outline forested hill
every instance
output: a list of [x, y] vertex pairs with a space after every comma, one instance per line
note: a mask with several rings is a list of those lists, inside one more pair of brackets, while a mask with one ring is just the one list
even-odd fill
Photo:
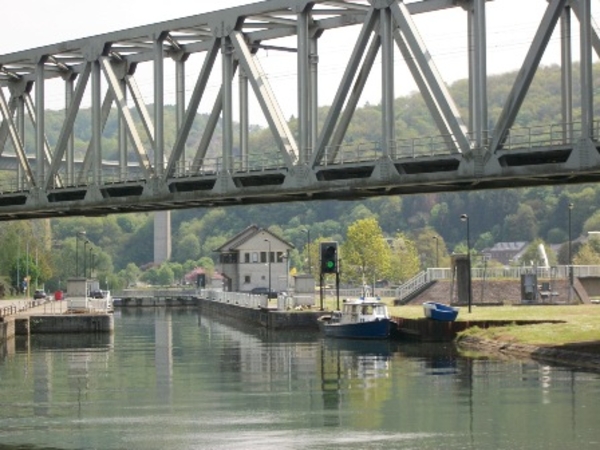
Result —
[[[460, 214], [467, 213], [470, 218], [471, 244], [480, 249], [501, 241], [529, 241], [539, 238], [549, 243], [564, 243], [568, 238], [568, 204], [572, 202], [572, 234], [574, 238], [585, 231], [600, 230], [600, 214], [596, 211], [600, 202], [600, 189], [598, 185], [579, 185], [566, 187], [562, 186], [386, 197], [357, 201], [321, 201], [208, 209], [175, 210], [172, 215], [173, 245], [173, 261], [181, 263], [215, 257], [213, 250], [229, 238], [251, 224], [271, 228], [302, 251], [307, 241], [306, 230], [310, 230], [311, 240], [326, 238], [343, 242], [349, 225], [361, 218], [376, 217], [385, 235], [393, 235], [400, 231], [415, 241], [424, 265], [431, 264], [432, 235], [439, 235], [444, 244], [444, 252], [451, 252], [466, 239], [464, 224], [460, 222]], [[98, 258], [106, 261], [106, 272], [117, 272], [131, 262], [141, 267], [153, 260], [153, 214], [132, 214], [92, 218], [83, 217], [52, 220], [52, 239], [75, 252], [75, 236], [78, 230], [86, 230], [88, 237], [100, 254]], [[560, 122], [560, 68], [546, 67], [539, 70], [517, 118], [517, 126], [547, 125]], [[398, 139], [439, 135], [419, 93], [396, 99], [396, 134]], [[379, 141], [381, 128], [379, 106], [367, 104], [357, 110], [351, 123], [346, 138], [348, 142]], [[491, 129], [498, 117], [515, 78], [515, 72], [489, 78], [488, 99], [490, 103], [489, 123]], [[251, 152], [258, 154], [273, 152], [270, 131], [256, 127], [251, 132]], [[459, 81], [449, 87], [463, 117], [467, 118], [468, 89], [466, 81]], [[111, 114], [103, 140], [103, 150], [108, 157], [116, 148], [118, 128]], [[207, 117], [199, 114], [187, 145], [189, 154], [195, 150]], [[175, 134], [175, 110], [168, 107], [166, 121], [166, 148], [172, 146]], [[48, 112], [46, 124], [57, 123], [56, 130], [48, 136], [51, 146], [56, 140], [64, 112]], [[77, 123], [78, 137], [85, 136], [89, 127], [89, 111], [82, 111]], [[216, 130], [210, 150], [217, 153], [220, 148], [220, 129]], [[1, 273], [5, 273], [10, 255], [6, 252], [0, 260]], [[75, 139], [79, 158], [87, 147], [82, 139]], [[296, 250], [292, 255], [292, 265], [302, 266], [302, 259]], [[594, 67], [595, 85], [600, 85], [600, 65]], [[328, 108], [320, 108], [320, 119], [325, 117]], [[576, 84], [579, 78], [576, 69], [572, 76]], [[19, 223], [21, 236], [27, 223]], [[291, 128], [295, 129], [295, 119], [290, 118]], [[575, 85], [574, 94], [580, 89]], [[600, 117], [597, 107], [595, 114]]]
[[[214, 257], [213, 250], [226, 239], [251, 224], [276, 228], [289, 241], [302, 248], [307, 236], [302, 230], [311, 229], [311, 238], [325, 237], [343, 240], [348, 225], [360, 218], [376, 216], [384, 232], [390, 234], [400, 230], [414, 236], [427, 227], [433, 228], [447, 243], [450, 250], [466, 238], [459, 219], [460, 214], [469, 213], [473, 241], [479, 248], [501, 241], [532, 240], [539, 237], [550, 243], [562, 243], [567, 237], [567, 204], [572, 201], [576, 206], [572, 213], [572, 231], [575, 236], [582, 232], [585, 223], [595, 212], [600, 199], [600, 191], [597, 185], [568, 187], [556, 186], [540, 188], [386, 197], [352, 202], [323, 201], [213, 209], [196, 209], [173, 212], [173, 258], [183, 262], [198, 250], [202, 256]], [[536, 75], [517, 120], [517, 126], [532, 126], [560, 123], [560, 90], [561, 76], [559, 66], [542, 67]], [[396, 99], [396, 134], [398, 138], [431, 136], [438, 132], [419, 93]], [[380, 139], [380, 111], [378, 105], [366, 105], [357, 110], [348, 130], [346, 141], [375, 141]], [[139, 265], [152, 261], [152, 225], [148, 223], [131, 236], [131, 242], [138, 245], [128, 246], [126, 255], [116, 256], [115, 261], [120, 266], [130, 258]], [[490, 77], [488, 85], [488, 99], [490, 103], [489, 124], [493, 128], [515, 79], [516, 72]], [[468, 82], [463, 80], [450, 85], [451, 93], [464, 118], [468, 117]], [[269, 130], [254, 129], [252, 133], [251, 146], [253, 152], [267, 151], [271, 147]], [[595, 84], [600, 85], [600, 65], [594, 67]], [[219, 129], [215, 134], [214, 151], [219, 151]], [[600, 217], [596, 217], [597, 227], [592, 223], [587, 226], [600, 230]], [[173, 110], [165, 128], [175, 121]], [[572, 79], [578, 84], [578, 72], [576, 67]], [[321, 108], [320, 117], [325, 117], [328, 108]], [[194, 127], [201, 130], [205, 117]], [[295, 120], [290, 118], [291, 127], [295, 128]], [[196, 142], [187, 142], [192, 150]], [[580, 88], [575, 84], [574, 93]]]
[[[529, 241], [539, 237], [549, 243], [561, 243], [567, 239], [567, 205], [571, 202], [576, 205], [572, 212], [572, 234], [577, 237], [584, 228], [600, 230], [600, 215], [585, 224], [594, 214], [600, 199], [600, 191], [597, 185], [567, 187], [555, 186], [535, 188], [387, 197], [353, 202], [317, 202], [233, 208], [220, 211], [202, 211], [194, 210], [175, 212], [173, 228], [180, 233], [179, 242], [189, 230], [195, 229], [203, 242], [210, 241], [216, 231], [230, 235], [252, 222], [263, 226], [278, 226], [285, 237], [301, 248], [307, 236], [300, 230], [310, 228], [313, 239], [320, 236], [342, 240], [349, 224], [361, 218], [375, 215], [385, 233], [392, 235], [399, 229], [416, 238], [424, 229], [432, 228], [444, 238], [450, 249], [465, 239], [465, 231], [459, 220], [461, 213], [468, 213], [474, 242], [479, 249], [499, 241]], [[517, 126], [547, 125], [561, 122], [560, 67], [553, 66], [539, 69], [517, 119]], [[396, 99], [396, 134], [398, 138], [429, 136], [439, 134], [419, 93]], [[375, 141], [380, 139], [380, 113], [378, 105], [366, 105], [356, 111], [346, 137], [347, 142]], [[489, 121], [491, 129], [496, 121], [517, 73], [508, 73], [490, 78], [488, 88], [490, 107]], [[451, 85], [450, 90], [463, 116], [467, 118], [468, 82], [464, 80]], [[600, 65], [594, 68], [596, 83], [600, 82]], [[579, 80], [576, 69], [572, 79]], [[579, 86], [575, 85], [574, 92], [578, 92]], [[327, 110], [322, 109], [322, 118]], [[176, 247], [175, 257], [180, 252]], [[269, 133], [264, 131], [257, 135]]]

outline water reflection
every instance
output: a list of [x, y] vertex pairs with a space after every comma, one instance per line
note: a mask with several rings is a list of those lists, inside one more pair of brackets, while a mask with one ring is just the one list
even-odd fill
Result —
[[0, 450], [27, 448], [134, 450], [206, 448], [285, 449], [439, 448], [442, 442], [445, 449], [514, 449], [529, 448], [562, 449], [577, 446], [578, 450], [597, 447], [596, 418], [600, 410], [595, 400], [600, 392], [598, 375], [520, 360], [470, 359], [457, 355], [453, 346], [390, 341], [360, 341], [325, 339], [317, 332], [271, 331], [224, 318], [199, 314], [195, 309], [167, 309], [121, 310], [115, 316], [115, 335], [36, 336], [15, 345], [15, 350], [0, 361]]

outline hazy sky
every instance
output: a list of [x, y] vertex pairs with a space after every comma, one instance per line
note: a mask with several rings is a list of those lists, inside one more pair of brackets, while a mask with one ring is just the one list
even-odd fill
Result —
[[[5, 2], [2, 8], [3, 18], [0, 28], [0, 54], [7, 53], [108, 32], [250, 3], [239, 0], [220, 0], [211, 2], [204, 0], [176, 0], [168, 2], [151, 2], [147, 0], [107, 0], [92, 2], [77, 0], [30, 0], [23, 2]], [[488, 72], [492, 74], [514, 70], [520, 67], [547, 4], [547, 0], [496, 0], [488, 3], [487, 12], [488, 42]], [[449, 83], [467, 76], [466, 49], [466, 14], [460, 7], [449, 11], [419, 15], [415, 20], [433, 58], [445, 81]], [[327, 81], [340, 79], [357, 32], [344, 33], [335, 31], [321, 40], [320, 49], [321, 102], [331, 103], [337, 82], [327, 89]], [[278, 97], [295, 90], [295, 56], [260, 52], [260, 58]], [[401, 95], [416, 89], [397, 52], [396, 94]], [[380, 103], [378, 68], [371, 76], [376, 82], [370, 83], [361, 101]], [[556, 32], [542, 64], [559, 63], [559, 37]], [[283, 105], [286, 115], [294, 114], [295, 100], [290, 99], [290, 103]], [[600, 15], [600, 0], [592, 0], [593, 16]], [[573, 32], [578, 33], [578, 21], [573, 18]], [[575, 45], [572, 53], [577, 59], [578, 49]]]

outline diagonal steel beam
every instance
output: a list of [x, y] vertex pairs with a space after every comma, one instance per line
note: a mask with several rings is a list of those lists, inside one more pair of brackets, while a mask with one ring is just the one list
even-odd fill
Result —
[[110, 62], [110, 58], [102, 57], [100, 60], [102, 69], [108, 82], [109, 86], [126, 126], [127, 131], [135, 149], [138, 159], [146, 177], [149, 178], [153, 175], [152, 167], [147, 153], [137, 131], [135, 122], [132, 115], [127, 106], [126, 98], [118, 78]]
[[181, 156], [198, 110], [200, 102], [203, 96], [215, 62], [220, 46], [220, 39], [214, 38], [212, 47], [206, 54], [201, 71], [197, 80], [184, 117], [183, 122], [180, 128], [163, 177], [163, 182], [173, 175], [175, 167]]
[[[31, 122], [34, 129], [37, 128], [37, 124], [36, 109], [32, 99], [30, 95], [27, 93], [23, 95], [25, 103], [26, 110]], [[43, 133], [43, 145], [44, 161], [42, 161], [42, 164], [47, 164], [51, 165], [54, 159], [50, 150], [50, 145], [48, 141], [47, 137], [45, 133]], [[62, 186], [62, 182], [60, 178], [57, 174], [54, 178], [56, 185]], [[53, 178], [48, 175], [50, 174], [45, 174], [47, 179], [46, 178], [46, 182], [49, 186]], [[39, 180], [40, 185], [44, 183], [44, 180]]]
[[406, 43], [411, 52], [429, 90], [437, 106], [429, 105], [430, 107], [439, 108], [439, 113], [444, 119], [450, 132], [454, 137], [461, 151], [466, 152], [470, 150], [470, 144], [467, 134], [467, 128], [462, 119], [458, 110], [446, 86], [433, 61], [432, 57], [420, 36], [409, 11], [404, 3], [398, 3], [394, 2], [389, 6], [393, 17], [400, 29]]
[[[77, 85], [66, 115], [65, 120], [62, 126], [57, 143], [55, 147], [54, 156], [51, 162], [49, 170], [49, 175], [58, 175], [58, 171], [73, 132], [73, 126], [85, 91], [91, 74], [91, 63], [88, 62], [83, 71], [78, 77]], [[45, 190], [51, 189], [51, 177], [49, 176], [46, 182]]]
[[29, 163], [23, 146], [16, 129], [9, 106], [1, 88], [0, 91], [0, 111], [3, 117], [4, 121], [7, 125], [9, 134], [21, 167], [22, 167], [25, 173], [25, 180], [29, 188], [35, 187], [35, 181], [33, 172]]
[[[197, 149], [191, 165], [191, 172], [195, 173], [199, 172], [203, 165], [204, 159], [206, 155], [217, 125], [219, 123], [220, 117], [223, 107], [223, 87], [221, 87], [214, 102], [213, 106]], [[238, 68], [238, 62], [234, 58], [232, 70], [234, 76]]]
[[127, 75], [125, 80], [130, 92], [143, 126], [146, 131], [148, 139], [152, 148], [155, 146], [154, 139], [155, 132], [152, 119], [144, 101], [142, 94], [133, 75]]
[[372, 8], [370, 8], [367, 14], [358, 38], [339, 86], [334, 100], [323, 125], [316, 149], [314, 149], [310, 164], [310, 168], [316, 166], [323, 158], [326, 148], [329, 144], [337, 122], [337, 119], [341, 113], [365, 51], [375, 27], [379, 19], [379, 12]]
[[460, 149], [456, 148], [454, 141], [450, 138], [451, 130], [426, 81], [411, 51], [408, 47], [399, 29], [397, 29], [394, 34], [396, 44], [400, 50], [407, 65], [429, 111], [440, 133], [444, 136], [448, 136], [448, 147], [455, 152], [460, 152]]
[[252, 54], [245, 41], [242, 33], [235, 31], [230, 35], [231, 42], [236, 51], [236, 55], [250, 82], [263, 112], [288, 167], [290, 167], [298, 161], [299, 157], [297, 144], [273, 93], [267, 78], [262, 69], [257, 59]]
[[328, 164], [333, 163], [339, 151], [340, 144], [341, 145], [359, 101], [378, 53], [381, 46], [381, 40], [379, 35], [374, 35], [371, 44], [364, 59], [362, 67], [356, 79], [353, 89], [346, 106], [340, 118], [332, 137], [326, 153]]
[[508, 96], [504, 107], [499, 117], [494, 133], [492, 144], [490, 150], [493, 153], [500, 149], [504, 143], [508, 135], [509, 130], [514, 123], [517, 115], [532, 81], [541, 59], [558, 21], [563, 11], [569, 0], [550, 0], [541, 22], [511, 91]]
[[[10, 130], [9, 124], [10, 125], [9, 121], [3, 120], [0, 125], [0, 157], [5, 149], [6, 142], [9, 136]], [[17, 109], [17, 98], [12, 94], [10, 100], [8, 104], [8, 113], [12, 119], [14, 116], [15, 112]]]
[[[598, 34], [596, 26], [591, 26], [591, 33], [592, 45], [597, 55], [600, 56], [600, 37]], [[577, 18], [581, 23], [581, 0], [571, 0], [571, 6]]]

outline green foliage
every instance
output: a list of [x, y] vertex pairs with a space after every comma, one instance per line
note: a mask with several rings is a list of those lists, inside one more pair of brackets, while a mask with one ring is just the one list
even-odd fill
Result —
[[[251, 224], [275, 230], [295, 247], [290, 253], [290, 268], [303, 273], [310, 257], [312, 274], [318, 274], [318, 241], [331, 240], [342, 243], [342, 254], [347, 253], [355, 259], [341, 262], [344, 279], [357, 282], [386, 276], [398, 280], [406, 279], [413, 270], [435, 266], [437, 252], [440, 266], [449, 266], [448, 248], [460, 253], [466, 252], [466, 230], [459, 216], [465, 212], [470, 217], [470, 240], [474, 253], [501, 241], [532, 241], [539, 239], [552, 244], [563, 244], [557, 255], [558, 263], [568, 263], [568, 203], [574, 203], [570, 222], [574, 261], [594, 261], [595, 245], [578, 247], [577, 237], [589, 231], [600, 231], [600, 185], [590, 184], [482, 191], [477, 190], [404, 196], [395, 195], [354, 201], [321, 201], [181, 210], [172, 212], [173, 254], [170, 268], [175, 279], [199, 265], [208, 270], [215, 270], [216, 248]], [[40, 282], [59, 284], [75, 274], [77, 252], [81, 271], [83, 245], [76, 241], [77, 232], [84, 230], [95, 255], [95, 273], [115, 286], [133, 284], [143, 275], [139, 268], [153, 262], [154, 213], [108, 215], [104, 217], [81, 217], [0, 223], [0, 274], [16, 280], [11, 270], [29, 247], [30, 255], [36, 255]], [[539, 69], [516, 121], [517, 128], [560, 123], [560, 69], [553, 66]], [[438, 131], [419, 93], [396, 99], [396, 134], [402, 142], [438, 135]], [[368, 220], [377, 225], [373, 235], [383, 242], [383, 236], [393, 236], [393, 243], [401, 236], [402, 266], [412, 268], [408, 272], [392, 275], [393, 270], [398, 272], [398, 255], [390, 251], [388, 263], [383, 248], [375, 265], [366, 261], [366, 249], [361, 249], [354, 226]], [[361, 142], [365, 148], [381, 139], [380, 105], [367, 105], [356, 110], [343, 141], [351, 147]], [[269, 129], [254, 128], [250, 137], [252, 163], [271, 162], [280, 157]], [[490, 125], [498, 118], [515, 78], [515, 73], [489, 77]], [[76, 158], [84, 157], [90, 135], [91, 110], [81, 110], [76, 119], [74, 135]], [[118, 114], [110, 113], [103, 135], [103, 149], [107, 157], [115, 154], [118, 138]], [[468, 83], [463, 79], [450, 86], [449, 90], [465, 118], [469, 102]], [[56, 145], [65, 111], [48, 111], [46, 119], [50, 147]], [[186, 144], [186, 155], [192, 155], [198, 144], [208, 117], [198, 114]], [[166, 149], [173, 145], [176, 131], [174, 107], [166, 106]], [[35, 147], [35, 129], [27, 122], [24, 142], [29, 149]], [[218, 126], [206, 157], [218, 155], [220, 150]], [[159, 268], [144, 272], [144, 279], [158, 283]], [[307, 234], [301, 230], [311, 231], [311, 246], [307, 249]], [[321, 107], [318, 115], [324, 118], [328, 107]], [[145, 145], [150, 146], [145, 132], [141, 132]], [[0, 171], [0, 179], [6, 178], [8, 173]], [[291, 128], [296, 130], [296, 120], [291, 120]], [[572, 77], [578, 80], [576, 66]], [[374, 244], [366, 242], [368, 249]]]
[[391, 263], [389, 267], [388, 274], [389, 280], [396, 284], [404, 282], [416, 275], [420, 269], [420, 264], [419, 255], [416, 244], [402, 233], [398, 233], [390, 245], [391, 249]]
[[531, 242], [521, 256], [519, 263], [522, 265], [530, 266], [528, 265], [544, 266], [545, 263], [541, 255], [539, 247], [541, 245], [543, 245], [550, 266], [557, 264], [557, 258], [551, 247], [538, 238]]
[[576, 254], [573, 258], [573, 264], [578, 265], [600, 265], [600, 237], [594, 236], [588, 240], [585, 244], [581, 245], [578, 250]]
[[370, 282], [378, 279], [388, 274], [390, 270], [390, 248], [384, 238], [383, 233], [377, 221], [373, 218], [365, 218], [357, 221], [348, 227], [348, 232], [347, 239], [341, 247], [343, 275], [345, 280], [350, 280], [356, 282]]

